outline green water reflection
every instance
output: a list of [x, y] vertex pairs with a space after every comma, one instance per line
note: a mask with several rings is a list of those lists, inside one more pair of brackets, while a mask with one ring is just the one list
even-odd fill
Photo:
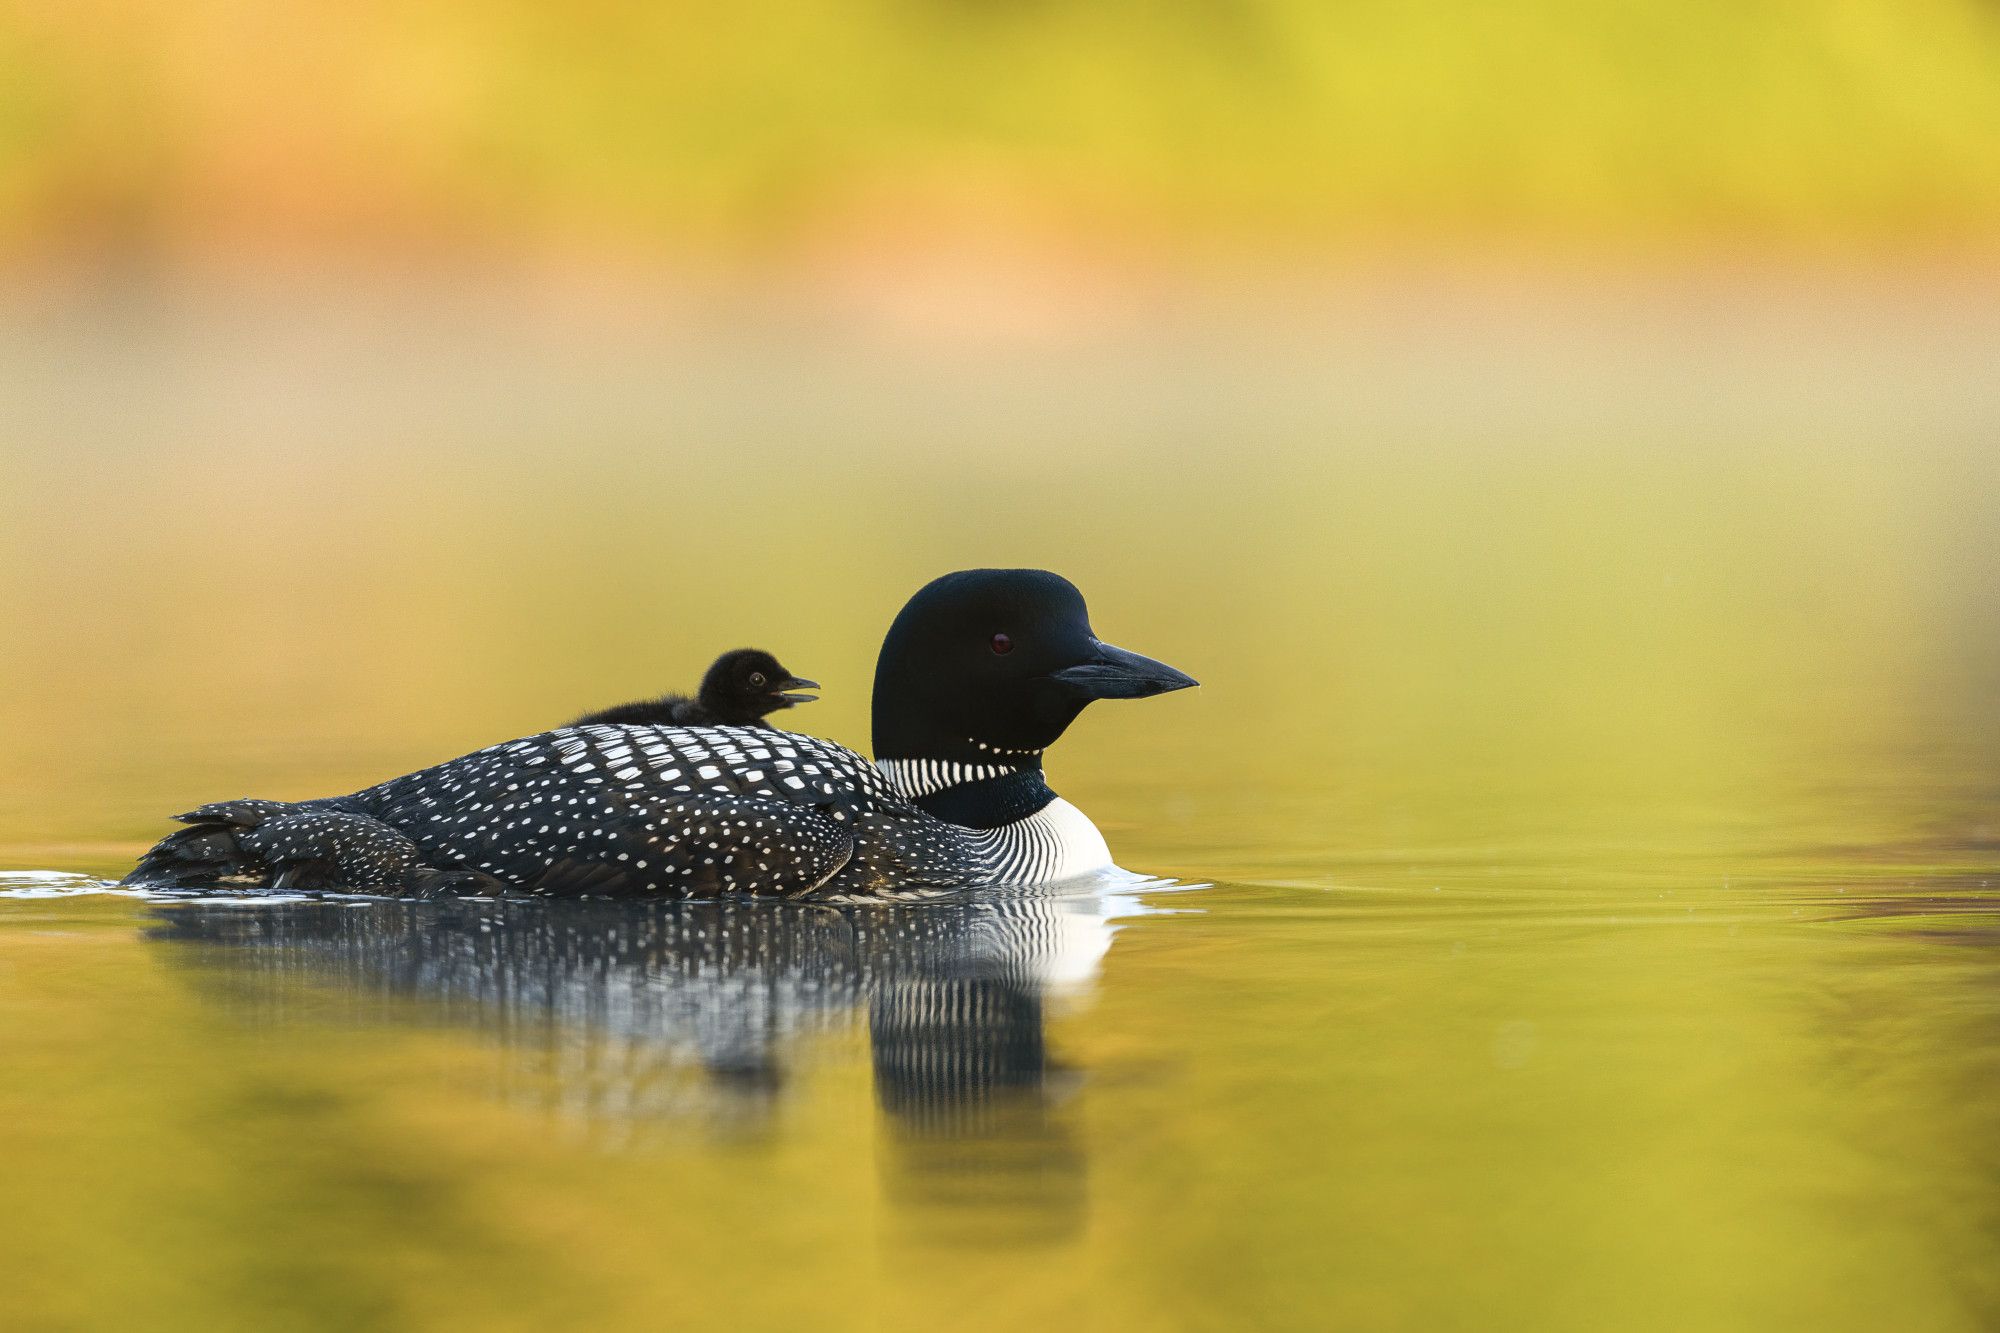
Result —
[[2000, 933], [1986, 885], [1970, 877], [1889, 878], [1865, 869], [1808, 884], [1766, 867], [1729, 878], [1666, 869], [1632, 882], [1427, 865], [1415, 884], [1158, 886], [991, 902], [896, 907], [138, 903], [94, 896], [10, 903], [2, 915], [13, 1054], [10, 1249], [31, 1279], [9, 1299], [39, 1319], [111, 1326], [141, 1308], [176, 1326], [651, 1324], [903, 1324], [942, 1309], [975, 1326], [1081, 1316], [1121, 1326], [1383, 1325], [1978, 1327], [1996, 1307], [1987, 1257], [1995, 1219]]

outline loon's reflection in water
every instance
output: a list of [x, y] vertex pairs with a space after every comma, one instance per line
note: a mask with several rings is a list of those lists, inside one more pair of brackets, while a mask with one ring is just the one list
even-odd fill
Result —
[[865, 1032], [883, 1129], [882, 1180], [891, 1197], [949, 1218], [959, 1201], [1009, 1199], [1021, 1224], [1065, 1234], [1081, 1219], [1084, 1166], [1066, 1127], [1062, 1104], [1078, 1078], [1050, 1055], [1044, 1021], [1049, 1004], [1091, 981], [1120, 918], [1149, 912], [1138, 894], [1170, 885], [1119, 874], [1075, 886], [917, 903], [813, 904], [767, 901], [195, 901], [161, 904], [151, 936], [219, 1002], [251, 1017], [278, 1017], [302, 997], [294, 982], [331, 982], [354, 1001], [421, 999], [420, 1014], [471, 1027], [505, 1044], [509, 1100], [534, 1099], [603, 1137], [625, 1138], [693, 1118], [734, 1136], [765, 1134], [799, 1066], [827, 1045], [812, 1038]]

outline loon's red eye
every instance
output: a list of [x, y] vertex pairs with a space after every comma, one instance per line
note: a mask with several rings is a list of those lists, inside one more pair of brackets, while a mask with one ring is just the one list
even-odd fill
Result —
[[1008, 634], [1002, 632], [994, 634], [991, 640], [991, 646], [994, 653], [1003, 655], [1009, 653], [1013, 650], [1013, 641]]

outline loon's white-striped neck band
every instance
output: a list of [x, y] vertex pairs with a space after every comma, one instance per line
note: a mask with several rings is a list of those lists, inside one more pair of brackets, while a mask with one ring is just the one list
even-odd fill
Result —
[[1007, 776], [1023, 771], [1019, 766], [1000, 764], [968, 764], [948, 760], [883, 758], [876, 761], [877, 767], [905, 798], [917, 800], [955, 786]]

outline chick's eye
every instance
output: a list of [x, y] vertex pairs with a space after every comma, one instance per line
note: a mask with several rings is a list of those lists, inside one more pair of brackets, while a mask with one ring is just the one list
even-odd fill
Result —
[[1011, 636], [1002, 632], [993, 635], [991, 641], [991, 648], [994, 653], [1003, 655], [1012, 652], [1014, 645]]
[[760, 672], [752, 672], [748, 679], [750, 685], [754, 688], [762, 688], [766, 683], [766, 678], [764, 674]]

